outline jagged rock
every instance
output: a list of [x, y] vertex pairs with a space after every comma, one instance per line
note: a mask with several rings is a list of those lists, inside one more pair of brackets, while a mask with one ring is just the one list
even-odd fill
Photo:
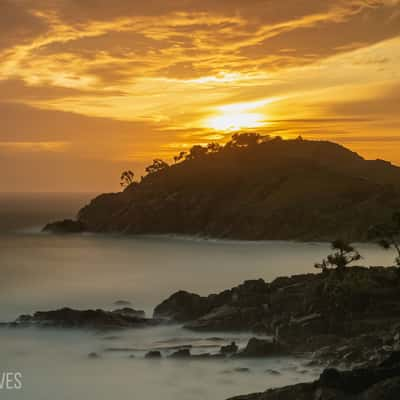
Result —
[[238, 356], [243, 357], [263, 357], [278, 356], [287, 354], [284, 348], [281, 344], [268, 340], [260, 339], [253, 337], [248, 342], [247, 346], [243, 350], [238, 353]]
[[220, 353], [227, 355], [231, 355], [237, 353], [238, 349], [238, 347], [234, 341], [230, 344], [225, 346], [222, 346], [220, 349]]
[[156, 307], [154, 310], [154, 317], [161, 318], [168, 318], [177, 321], [186, 321], [197, 318], [199, 316], [205, 313], [208, 309], [205, 298], [201, 297], [201, 296], [184, 291], [180, 291], [175, 293]]
[[240, 285], [229, 290], [203, 297], [185, 292], [179, 292], [172, 296], [155, 309], [162, 309], [164, 315], [177, 316], [180, 322], [186, 321], [184, 328], [207, 331], [250, 331], [273, 337], [290, 352], [315, 352], [315, 357], [321, 361], [346, 367], [365, 364], [370, 361], [379, 362], [389, 353], [395, 350], [400, 350], [400, 275], [396, 268], [369, 267], [351, 267], [340, 273], [333, 271], [317, 274], [306, 274], [278, 278], [270, 283], [259, 280], [247, 281]]
[[257, 308], [241, 308], [236, 306], [226, 305], [221, 306], [221, 307], [214, 309], [209, 313], [192, 322], [185, 324], [185, 328], [193, 330], [213, 331], [236, 330], [246, 330], [250, 329], [249, 322], [252, 324], [261, 311]]
[[190, 358], [191, 356], [191, 354], [190, 349], [181, 349], [179, 350], [178, 350], [169, 355], [169, 358], [180, 358], [178, 359], [186, 358]]
[[157, 359], [162, 358], [162, 355], [160, 351], [153, 350], [148, 352], [147, 352], [145, 356], [145, 358], [150, 359]]
[[43, 229], [43, 231], [45, 231], [59, 234], [76, 233], [80, 233], [85, 231], [85, 226], [81, 221], [77, 221], [69, 219], [65, 219], [65, 220], [55, 222], [47, 224]]
[[400, 364], [396, 363], [394, 359], [386, 363], [387, 367], [377, 366], [373, 366], [366, 368], [359, 368], [348, 371], [339, 371], [335, 369], [330, 369], [324, 370], [317, 381], [310, 383], [304, 383], [277, 389], [270, 389], [263, 393], [258, 393], [231, 398], [230, 400], [398, 400], [400, 391]]

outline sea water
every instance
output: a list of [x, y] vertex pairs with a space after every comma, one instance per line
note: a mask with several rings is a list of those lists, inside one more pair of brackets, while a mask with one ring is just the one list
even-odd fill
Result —
[[[314, 272], [314, 263], [321, 260], [329, 252], [329, 243], [319, 243], [226, 241], [174, 236], [157, 236], [53, 235], [41, 232], [41, 227], [51, 220], [73, 216], [94, 195], [90, 194], [0, 194], [0, 321], [11, 321], [21, 314], [64, 307], [113, 309], [117, 300], [128, 300], [135, 309], [144, 309], [150, 317], [154, 307], [174, 292], [181, 289], [205, 295], [229, 288], [249, 279], [262, 278], [269, 281], [278, 276]], [[145, 399], [150, 400], [199, 400], [224, 399], [231, 396], [314, 379], [320, 371], [307, 366], [307, 359], [291, 358], [274, 358], [258, 360], [145, 360], [144, 355], [149, 349], [161, 348], [166, 355], [176, 346], [192, 346], [192, 352], [216, 352], [220, 346], [233, 340], [243, 347], [251, 335], [220, 332], [210, 334], [189, 332], [176, 325], [107, 333], [73, 330], [0, 328], [0, 375], [9, 372], [22, 374], [22, 388], [0, 389], [0, 399], [59, 400]], [[370, 244], [359, 244], [358, 248], [364, 258], [361, 263], [367, 265], [390, 265], [394, 255]], [[87, 356], [95, 351], [100, 357], [93, 360]]]

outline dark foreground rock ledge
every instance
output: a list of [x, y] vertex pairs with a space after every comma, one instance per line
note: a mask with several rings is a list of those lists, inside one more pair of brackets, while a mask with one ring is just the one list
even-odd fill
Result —
[[277, 389], [272, 389], [262, 393], [258, 393], [234, 397], [228, 400], [398, 400], [400, 397], [400, 353], [392, 353], [391, 357], [379, 365], [374, 367], [354, 369], [350, 371], [339, 371], [335, 369], [328, 369], [324, 370], [319, 379], [311, 383], [306, 383], [298, 384]]
[[153, 326], [160, 322], [154, 319], [149, 319], [144, 317], [144, 312], [126, 307], [125, 308], [112, 311], [107, 311], [99, 309], [93, 310], [77, 310], [69, 308], [63, 308], [56, 310], [35, 312], [33, 315], [20, 315], [11, 326], [21, 327], [32, 326], [46, 327], [65, 328], [76, 328], [97, 329], [101, 330]]

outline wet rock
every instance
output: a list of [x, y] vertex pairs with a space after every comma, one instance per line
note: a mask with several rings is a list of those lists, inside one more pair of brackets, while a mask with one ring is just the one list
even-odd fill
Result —
[[287, 354], [287, 353], [282, 345], [276, 342], [270, 340], [260, 339], [253, 337], [248, 342], [247, 346], [243, 350], [238, 353], [238, 356], [243, 357], [262, 357], [279, 356]]
[[162, 356], [161, 352], [156, 350], [151, 350], [153, 351], [150, 351], [145, 354], [145, 358], [150, 359], [158, 359], [162, 358]]
[[263, 314], [262, 307], [249, 307], [243, 308], [227, 304], [214, 309], [196, 320], [189, 323], [184, 326], [187, 329], [199, 331], [221, 331], [225, 330], [232, 331], [237, 331], [250, 330], [255, 325], [255, 321], [261, 318]]
[[122, 315], [130, 317], [139, 318], [145, 318], [145, 312], [142, 310], [136, 310], [132, 308], [128, 307], [125, 307], [120, 309], [116, 309], [112, 312]]
[[238, 349], [238, 347], [234, 341], [230, 344], [225, 346], [222, 346], [220, 349], [221, 354], [230, 355], [237, 353]]
[[198, 354], [192, 354], [191, 357], [193, 359], [204, 360], [217, 359], [221, 359], [225, 358], [225, 355], [220, 353], [213, 354], [211, 353], [202, 353]]
[[180, 291], [175, 293], [156, 307], [154, 310], [154, 317], [159, 318], [165, 318], [172, 319], [179, 322], [182, 321], [186, 321], [194, 319], [202, 315], [207, 311], [208, 307], [206, 300], [204, 297], [184, 291]]
[[55, 233], [60, 234], [76, 233], [80, 233], [85, 231], [85, 226], [81, 221], [77, 221], [69, 219], [65, 219], [65, 220], [55, 222], [47, 224], [43, 229], [43, 231]]
[[178, 350], [169, 355], [169, 358], [181, 359], [184, 358], [190, 358], [191, 356], [191, 354], [190, 349], [182, 349]]
[[250, 368], [244, 367], [237, 367], [236, 369], [235, 367], [233, 371], [236, 372], [243, 373], [247, 373], [251, 372]]
[[310, 383], [304, 383], [277, 389], [270, 389], [263, 393], [258, 393], [242, 396], [238, 396], [231, 399], [240, 400], [398, 400], [400, 391], [400, 364], [395, 361], [395, 356], [388, 363], [390, 367], [373, 366], [366, 368], [358, 368], [346, 371], [341, 371], [334, 369], [325, 369], [317, 381]]
[[271, 375], [280, 375], [280, 372], [272, 369], [267, 369], [266, 368], [265, 373], [267, 373]]

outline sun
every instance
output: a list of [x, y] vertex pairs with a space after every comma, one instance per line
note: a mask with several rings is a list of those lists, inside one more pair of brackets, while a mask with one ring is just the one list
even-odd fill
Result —
[[267, 119], [268, 119], [264, 109], [265, 106], [277, 100], [276, 98], [268, 98], [255, 101], [222, 105], [218, 107], [216, 112], [212, 113], [208, 118], [204, 120], [203, 125], [207, 128], [222, 131], [235, 131], [239, 130], [263, 127], [268, 125]]
[[243, 129], [248, 128], [255, 128], [260, 127], [266, 125], [263, 121], [264, 117], [262, 114], [254, 113], [227, 113], [208, 118], [205, 122], [206, 127], [216, 130], [223, 131], [234, 131]]

